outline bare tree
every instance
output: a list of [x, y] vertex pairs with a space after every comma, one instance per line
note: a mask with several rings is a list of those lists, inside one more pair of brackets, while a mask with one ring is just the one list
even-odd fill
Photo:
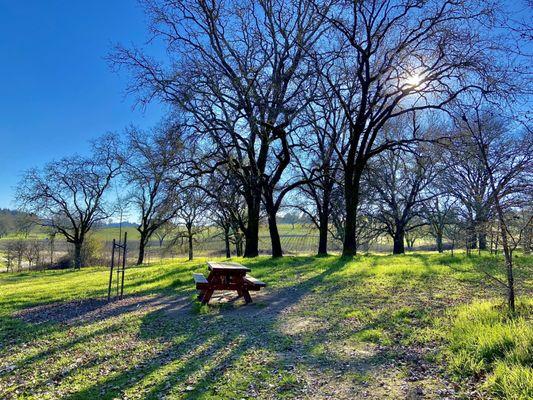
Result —
[[492, 207], [492, 200], [488, 173], [479, 157], [471, 157], [471, 153], [477, 153], [476, 145], [471, 141], [467, 141], [461, 137], [451, 138], [444, 152], [447, 167], [440, 180], [442, 190], [452, 194], [462, 206], [461, 210], [465, 220], [469, 222], [467, 227], [468, 235], [468, 248], [472, 249], [478, 247], [482, 250], [486, 250], [486, 226]]
[[112, 179], [120, 172], [121, 162], [117, 155], [118, 147], [113, 135], [108, 135], [93, 143], [91, 156], [84, 158], [76, 156], [49, 163], [42, 169], [32, 169], [26, 172], [18, 186], [17, 193], [17, 200], [23, 209], [38, 215], [43, 219], [45, 225], [50, 227], [65, 237], [68, 243], [74, 244], [74, 267], [79, 268], [83, 265], [82, 254], [82, 246], [86, 236], [94, 224], [105, 219], [110, 216], [110, 210], [105, 207], [104, 195], [111, 184]]
[[336, 99], [325, 94], [326, 89], [322, 83], [318, 86], [324, 93], [309, 104], [302, 118], [305, 122], [304, 126], [296, 132], [302, 135], [298, 142], [294, 157], [297, 168], [297, 173], [301, 174], [303, 183], [299, 189], [301, 195], [297, 201], [302, 197], [309, 199], [311, 204], [301, 203], [294, 206], [308, 216], [319, 231], [318, 255], [326, 255], [330, 220], [332, 193], [341, 173], [339, 156], [335, 150], [344, 148], [343, 144], [346, 131], [346, 122], [343, 116], [340, 105]]
[[26, 248], [25, 255], [30, 270], [32, 266], [38, 267], [42, 260], [41, 256], [42, 250], [42, 242], [38, 239], [33, 239], [28, 241]]
[[178, 204], [176, 191], [178, 179], [175, 175], [180, 151], [182, 145], [179, 130], [174, 126], [167, 126], [153, 132], [149, 133], [132, 128], [128, 130], [126, 157], [123, 174], [126, 184], [130, 186], [129, 201], [140, 214], [140, 222], [137, 228], [140, 235], [139, 249], [137, 265], [141, 265], [144, 261], [145, 249], [150, 239], [155, 232], [173, 219], [178, 211]]
[[205, 215], [208, 204], [205, 193], [199, 186], [197, 183], [183, 187], [178, 190], [179, 202], [179, 206], [176, 214], [177, 224], [185, 226], [185, 231], [179, 232], [174, 240], [174, 244], [179, 238], [184, 238], [187, 240], [188, 250], [188, 259], [193, 261], [194, 251], [193, 252], [195, 236], [197, 235], [205, 229], [205, 225], [201, 225], [205, 222]]
[[429, 233], [435, 238], [437, 251], [441, 254], [444, 250], [443, 243], [443, 239], [445, 235], [445, 230], [446, 226], [453, 223], [455, 219], [455, 215], [457, 212], [456, 199], [446, 194], [437, 194], [434, 198], [430, 199], [422, 204], [422, 214], [429, 228]]
[[222, 168], [211, 176], [204, 188], [206, 194], [209, 198], [209, 202], [210, 218], [216, 225], [222, 229], [222, 235], [224, 240], [226, 257], [231, 258], [231, 243], [235, 244], [236, 252], [237, 256], [242, 256], [243, 231], [246, 227], [246, 206], [239, 181], [232, 173]]
[[[521, 241], [521, 230], [518, 237], [511, 232], [508, 214], [513, 215], [513, 209], [523, 206], [524, 194], [530, 194], [533, 183], [531, 179], [533, 171], [533, 135], [531, 130], [527, 128], [521, 132], [509, 132], [509, 122], [500, 117], [495, 110], [487, 110], [475, 105], [468, 114], [463, 114], [460, 126], [465, 141], [471, 141], [476, 145], [475, 152], [471, 152], [470, 156], [478, 159], [484, 168], [489, 179], [490, 189], [496, 215], [499, 225], [506, 269], [506, 282], [494, 277], [492, 277], [506, 288], [508, 305], [511, 312], [515, 313], [515, 290], [513, 264], [513, 252]], [[532, 222], [526, 221], [525, 228]]]
[[461, 220], [459, 212], [454, 214], [450, 222], [444, 226], [444, 237], [448, 239], [451, 243], [451, 254], [453, 257], [456, 244], [460, 242], [463, 236], [465, 229], [466, 224]]
[[282, 1], [259, 1], [247, 0], [236, 2], [181, 0], [172, 2], [154, 0], [145, 2], [152, 20], [151, 29], [154, 34], [167, 42], [170, 62], [162, 64], [155, 63], [140, 51], [121, 48], [113, 58], [114, 63], [131, 67], [137, 75], [132, 90], [143, 92], [142, 101], [149, 101], [157, 96], [185, 110], [192, 116], [195, 135], [210, 142], [203, 143], [212, 168], [224, 164], [229, 166], [240, 180], [247, 206], [247, 216], [245, 257], [258, 256], [258, 235], [261, 203], [267, 211], [273, 257], [282, 256], [282, 250], [276, 220], [276, 215], [286, 194], [300, 183], [285, 173], [291, 158], [290, 134], [294, 120], [307, 103], [308, 85], [312, 84], [314, 74], [309, 62], [308, 54], [324, 29], [323, 19], [308, 0]]
[[18, 271], [22, 271], [22, 262], [27, 250], [27, 240], [19, 238], [17, 239], [9, 241], [6, 247], [7, 269], [13, 271], [13, 265], [16, 260], [17, 267]]
[[424, 149], [422, 144], [415, 149], [407, 152], [395, 151], [387, 151], [375, 156], [374, 160], [369, 164], [367, 176], [369, 186], [373, 187], [375, 195], [372, 202], [375, 208], [372, 216], [382, 223], [385, 231], [393, 240], [393, 254], [403, 254], [405, 250], [405, 233], [427, 224], [422, 218], [422, 205], [435, 196], [426, 190], [438, 174], [439, 170], [435, 161], [430, 155], [429, 149]]
[[356, 218], [362, 176], [368, 161], [382, 152], [417, 139], [410, 137], [391, 140], [383, 135], [383, 126], [396, 117], [424, 109], [439, 109], [451, 103], [462, 94], [478, 90], [488, 94], [500, 90], [505, 83], [512, 81], [505, 76], [505, 69], [497, 61], [508, 61], [492, 57], [504, 42], [495, 43], [489, 35], [493, 4], [488, 2], [444, 0], [417, 0], [395, 1], [370, 0], [366, 1], [340, 1], [323, 10], [321, 1], [315, 1], [317, 10], [327, 19], [332, 29], [323, 46], [324, 50], [317, 56], [318, 70], [328, 83], [329, 93], [338, 99], [348, 124], [348, 147], [342, 157], [346, 213], [343, 255], [356, 254]]
[[157, 238], [159, 243], [159, 247], [162, 248], [164, 242], [167, 237], [173, 233], [176, 229], [176, 227], [172, 221], [170, 221], [160, 226], [154, 233], [154, 234]]

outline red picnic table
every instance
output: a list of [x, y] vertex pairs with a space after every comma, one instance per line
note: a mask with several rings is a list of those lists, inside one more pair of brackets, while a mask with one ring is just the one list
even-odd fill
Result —
[[194, 272], [193, 276], [196, 286], [199, 291], [198, 299], [204, 304], [208, 303], [215, 290], [233, 290], [237, 291], [238, 297], [243, 297], [247, 304], [252, 301], [249, 291], [259, 291], [261, 287], [266, 287], [265, 283], [249, 275], [250, 269], [240, 264], [232, 262], [221, 262], [207, 261], [208, 267], [210, 272], [207, 278], [202, 274]]

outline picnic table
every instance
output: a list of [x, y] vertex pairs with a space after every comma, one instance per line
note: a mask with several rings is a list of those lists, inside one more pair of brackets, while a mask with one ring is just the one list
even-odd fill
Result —
[[233, 290], [237, 291], [238, 297], [243, 297], [246, 303], [252, 302], [249, 291], [258, 291], [267, 284], [247, 274], [251, 271], [249, 268], [237, 263], [231, 262], [221, 262], [207, 261], [208, 267], [210, 272], [207, 278], [201, 273], [194, 273], [193, 276], [196, 286], [199, 291], [198, 299], [204, 304], [208, 303], [215, 290]]

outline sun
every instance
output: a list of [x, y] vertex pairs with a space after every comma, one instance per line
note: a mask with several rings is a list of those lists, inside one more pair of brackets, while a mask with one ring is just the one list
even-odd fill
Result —
[[422, 78], [420, 75], [416, 74], [409, 76], [406, 80], [407, 85], [414, 87], [415, 87], [419, 86], [422, 80]]

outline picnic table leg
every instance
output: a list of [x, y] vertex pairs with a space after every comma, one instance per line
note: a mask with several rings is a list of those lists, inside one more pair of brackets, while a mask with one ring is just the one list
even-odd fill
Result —
[[213, 289], [207, 289], [203, 295], [201, 300], [202, 304], [207, 304], [209, 301], [214, 291]]
[[246, 303], [251, 303], [252, 301], [252, 299], [250, 295], [248, 290], [246, 289], [242, 289], [242, 292]]
[[197, 297], [198, 300], [201, 301], [205, 293], [205, 290], [200, 290]]

